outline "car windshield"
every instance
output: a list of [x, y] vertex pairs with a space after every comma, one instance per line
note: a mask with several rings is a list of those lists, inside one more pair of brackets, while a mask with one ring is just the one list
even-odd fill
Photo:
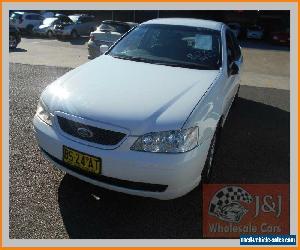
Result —
[[75, 23], [78, 21], [80, 16], [69, 16], [70, 19]]
[[65, 16], [60, 16], [56, 22], [62, 24], [73, 24], [73, 22], [69, 17]]
[[46, 25], [50, 25], [54, 23], [58, 18], [46, 18], [45, 20], [44, 18], [43, 24]]
[[173, 25], [150, 24], [146, 24], [137, 27], [121, 40], [110, 50], [108, 54], [117, 58], [156, 64], [189, 68], [216, 70], [220, 68], [221, 64], [221, 51], [220, 32], [215, 30], [193, 27]]

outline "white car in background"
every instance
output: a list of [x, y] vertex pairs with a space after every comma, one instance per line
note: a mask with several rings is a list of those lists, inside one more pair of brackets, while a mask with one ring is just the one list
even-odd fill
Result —
[[179, 18], [167, 18], [151, 20], [141, 24], [125, 35], [103, 55], [69, 72], [48, 86], [42, 93], [33, 122], [38, 145], [45, 156], [49, 159], [60, 169], [74, 176], [93, 184], [109, 189], [130, 194], [161, 199], [173, 199], [186, 194], [197, 186], [202, 181], [209, 182], [212, 173], [215, 151], [220, 132], [239, 89], [240, 70], [243, 59], [240, 48], [232, 31], [222, 23], [204, 20]]
[[106, 46], [104, 47], [108, 48], [115, 43], [118, 39], [132, 28], [138, 25], [136, 24], [138, 23], [127, 22], [123, 22], [111, 20], [103, 20], [98, 28], [94, 31], [90, 33], [90, 39], [88, 42], [88, 51], [89, 53], [88, 58], [91, 59], [95, 58], [101, 55], [102, 54], [101, 47], [102, 46]]
[[247, 28], [247, 33], [246, 35], [248, 39], [256, 39], [261, 40], [263, 38], [264, 32], [263, 28], [261, 26], [257, 25], [254, 25]]
[[88, 35], [93, 31], [96, 29], [98, 23], [95, 18], [94, 16], [85, 14], [76, 14], [72, 15], [69, 15], [69, 21], [61, 24], [57, 25], [54, 26], [54, 32], [57, 37], [66, 38], [66, 37], [70, 37], [73, 39], [83, 35]]
[[10, 17], [10, 24], [14, 25], [17, 28], [21, 31], [25, 31], [28, 33], [32, 33], [33, 28], [42, 24], [44, 17], [41, 15], [36, 13], [22, 12], [13, 12], [11, 16]]
[[70, 21], [69, 17], [61, 14], [55, 14], [54, 17], [45, 18], [42, 24], [33, 28], [33, 33], [36, 35], [49, 37], [47, 38], [53, 38], [54, 36], [54, 26], [57, 25], [65, 23]]

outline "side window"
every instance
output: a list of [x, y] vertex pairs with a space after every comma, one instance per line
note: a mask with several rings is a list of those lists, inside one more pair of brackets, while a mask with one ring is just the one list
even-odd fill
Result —
[[92, 17], [87, 17], [87, 22], [93, 22], [94, 20], [94, 18]]
[[227, 56], [227, 60], [228, 68], [232, 63], [234, 60], [235, 62], [235, 51], [233, 41], [231, 34], [231, 31], [227, 30], [226, 33], [226, 42]]
[[236, 36], [233, 35], [232, 37], [233, 41], [234, 48], [235, 54], [235, 60], [239, 60], [241, 56], [241, 52], [238, 40], [237, 40]]
[[24, 18], [27, 20], [32, 20], [32, 15], [28, 15]]
[[86, 23], [90, 21], [88, 17], [83, 17], [79, 19], [81, 22], [82, 23]]
[[29, 18], [30, 16], [30, 20], [40, 20], [39, 16], [37, 15], [30, 15]]

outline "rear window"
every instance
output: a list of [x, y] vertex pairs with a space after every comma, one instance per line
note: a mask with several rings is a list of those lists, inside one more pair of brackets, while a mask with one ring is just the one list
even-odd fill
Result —
[[79, 16], [69, 16], [69, 17], [74, 23], [78, 21], [79, 20]]
[[130, 28], [128, 25], [118, 24], [114, 23], [110, 23], [104, 22], [106, 23], [102, 23], [99, 27], [99, 30], [102, 31], [108, 31], [117, 32], [122, 34], [127, 32]]

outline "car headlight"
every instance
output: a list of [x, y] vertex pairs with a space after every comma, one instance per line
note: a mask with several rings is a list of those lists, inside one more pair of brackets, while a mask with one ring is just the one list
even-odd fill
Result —
[[40, 100], [37, 106], [37, 108], [36, 115], [43, 121], [49, 125], [52, 126], [52, 120], [53, 116], [48, 110], [48, 109], [44, 103]]
[[135, 142], [131, 148], [131, 150], [140, 151], [150, 152], [167, 153], [181, 153], [189, 151], [193, 149], [198, 146], [198, 138], [199, 134], [198, 131], [198, 127], [194, 127], [187, 129], [175, 130], [160, 132], [154, 132], [146, 134], [138, 138]]

